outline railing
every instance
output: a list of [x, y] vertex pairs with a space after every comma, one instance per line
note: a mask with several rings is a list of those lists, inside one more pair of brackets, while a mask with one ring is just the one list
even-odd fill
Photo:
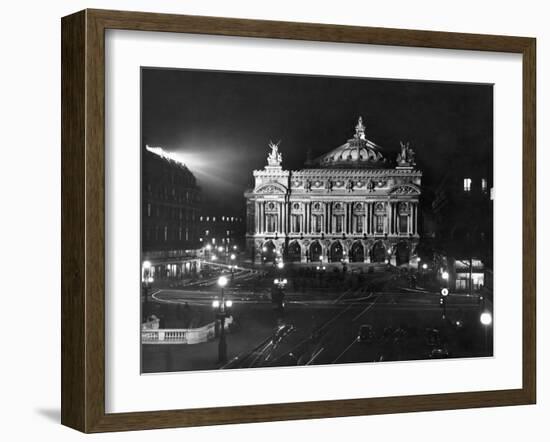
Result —
[[[143, 344], [195, 344], [209, 341], [215, 339], [217, 332], [215, 322], [212, 322], [202, 327], [193, 329], [148, 329], [142, 328], [141, 335], [141, 340]], [[225, 330], [229, 329], [233, 321], [233, 317], [228, 317], [225, 322]]]

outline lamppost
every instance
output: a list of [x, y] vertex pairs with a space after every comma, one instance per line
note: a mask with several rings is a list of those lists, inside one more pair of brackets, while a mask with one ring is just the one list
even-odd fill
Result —
[[442, 306], [443, 310], [443, 314], [442, 318], [445, 319], [447, 311], [446, 310], [447, 301], [447, 297], [449, 294], [449, 290], [446, 288], [442, 288], [440, 294], [441, 292], [440, 305]]
[[492, 316], [490, 312], [486, 310], [480, 314], [480, 321], [484, 328], [484, 349], [486, 355], [488, 352], [488, 329], [492, 323]]
[[153, 278], [151, 274], [151, 263], [148, 261], [144, 261], [142, 265], [142, 288], [144, 296], [144, 300], [142, 310], [142, 318], [145, 319], [146, 317], [146, 307], [148, 304], [148, 293], [150, 288], [153, 281]]
[[276, 288], [272, 297], [272, 303], [277, 304], [277, 308], [282, 315], [284, 311], [284, 296], [285, 298], [284, 290], [288, 282], [286, 278], [274, 278], [274, 284]]
[[232, 253], [230, 256], [231, 264], [230, 263], [231, 278], [232, 282], [234, 278], [234, 270], [236, 266], [232, 263], [234, 263], [236, 259], [236, 255]]
[[227, 361], [227, 347], [225, 335], [225, 320], [229, 315], [229, 310], [232, 306], [232, 300], [225, 300], [224, 289], [228, 282], [227, 278], [224, 276], [220, 276], [218, 280], [218, 285], [221, 289], [221, 300], [215, 299], [212, 303], [213, 308], [216, 309], [216, 316], [220, 321], [220, 330], [218, 352], [218, 362], [223, 363]]

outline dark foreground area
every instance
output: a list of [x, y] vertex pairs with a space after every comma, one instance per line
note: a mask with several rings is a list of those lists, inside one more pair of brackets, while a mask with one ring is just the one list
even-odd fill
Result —
[[[226, 290], [227, 297], [232, 300], [231, 316], [235, 320], [226, 336], [227, 346], [227, 361], [218, 362], [218, 338], [208, 342], [196, 344], [142, 344], [142, 373], [178, 371], [371, 362], [492, 356], [492, 327], [480, 323], [480, 312], [490, 309], [486, 299], [462, 294], [450, 294], [443, 309], [440, 295], [421, 288], [407, 288], [403, 280], [388, 272], [362, 276], [361, 285], [348, 276], [342, 284], [326, 285], [290, 286], [284, 297], [284, 307], [273, 302], [266, 276], [242, 273]], [[161, 328], [184, 328], [206, 324], [216, 319], [211, 303], [218, 293], [214, 284], [205, 284], [200, 286], [156, 290], [144, 308], [162, 318]]]

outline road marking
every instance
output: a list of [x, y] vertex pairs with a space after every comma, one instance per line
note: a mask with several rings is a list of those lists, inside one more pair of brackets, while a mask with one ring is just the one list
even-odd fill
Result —
[[346, 349], [331, 363], [334, 364], [350, 349], [353, 345], [357, 343], [357, 339], [354, 339], [351, 344], [350, 343]]
[[346, 291], [339, 297], [335, 300], [334, 299], [333, 304], [335, 304], [339, 302], [341, 298], [342, 299], [345, 296], [350, 292], [353, 290], [351, 289], [349, 289]]
[[373, 302], [364, 309], [357, 315], [352, 319], [352, 323], [353, 322], [363, 315], [375, 305], [378, 299], [377, 297]]
[[313, 362], [315, 361], [315, 360], [321, 353], [324, 349], [323, 347], [320, 349], [315, 353], [314, 353], [310, 359], [305, 365], [309, 365]]

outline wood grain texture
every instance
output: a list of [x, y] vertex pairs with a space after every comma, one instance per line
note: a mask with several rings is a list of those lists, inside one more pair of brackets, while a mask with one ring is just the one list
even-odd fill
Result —
[[85, 141], [85, 56], [82, 50], [85, 39], [85, 12], [80, 12], [64, 19], [62, 30], [62, 97], [62, 124], [61, 191], [62, 195], [61, 206], [62, 255], [61, 272], [62, 285], [61, 312], [62, 329], [61, 336], [61, 355], [62, 395], [61, 420], [63, 424], [80, 429], [85, 428], [85, 406], [86, 402], [84, 377], [86, 348], [85, 343], [85, 256], [84, 238], [85, 228], [85, 208], [84, 187], [85, 165], [84, 157]]
[[[536, 396], [535, 305], [536, 263], [535, 90], [535, 40], [531, 38], [328, 25], [96, 10], [85, 10], [62, 19], [62, 423], [84, 432], [115, 431], [315, 418], [527, 404], [534, 403]], [[105, 83], [104, 33], [106, 29], [118, 29], [302, 40], [520, 53], [523, 54], [523, 244], [524, 252], [523, 275], [523, 388], [509, 390], [295, 403], [198, 409], [105, 414], [105, 153]]]

